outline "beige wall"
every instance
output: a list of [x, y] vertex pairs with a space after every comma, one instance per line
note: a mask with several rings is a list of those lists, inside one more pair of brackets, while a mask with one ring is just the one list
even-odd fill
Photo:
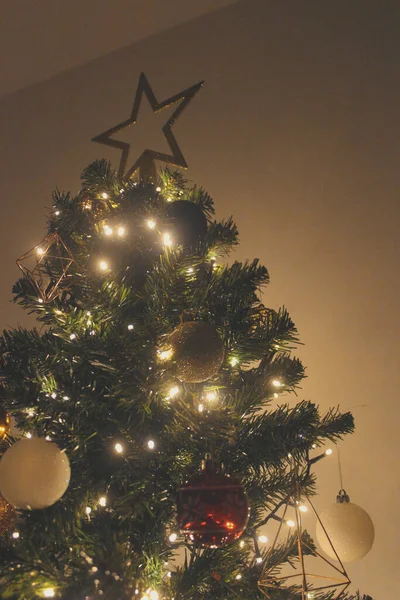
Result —
[[[91, 136], [128, 117], [139, 71], [146, 71], [160, 100], [204, 78], [207, 84], [178, 122], [175, 131], [190, 166], [189, 176], [207, 188], [216, 198], [219, 217], [234, 214], [242, 235], [238, 258], [258, 256], [269, 267], [272, 283], [265, 296], [268, 305], [289, 307], [306, 345], [299, 352], [309, 369], [302, 396], [326, 406], [340, 404], [345, 409], [354, 409], [358, 432], [341, 446], [346, 487], [352, 498], [369, 512], [377, 526], [374, 550], [361, 562], [348, 568], [354, 584], [378, 600], [399, 600], [400, 586], [397, 571], [399, 512], [398, 422], [399, 416], [399, 284], [398, 280], [400, 151], [399, 110], [400, 15], [397, 2], [294, 0], [248, 0], [127, 48], [0, 101], [0, 152], [1, 164], [0, 197], [3, 207], [0, 234], [3, 273], [0, 300], [0, 322], [3, 327], [28, 322], [18, 307], [9, 304], [9, 290], [18, 273], [12, 262], [42, 237], [44, 217], [43, 205], [50, 206], [50, 191], [55, 187], [77, 190], [80, 169], [97, 156], [105, 155], [117, 162], [117, 155], [90, 142]], [[320, 479], [319, 509], [334, 499], [339, 484], [333, 456], [317, 466]]]

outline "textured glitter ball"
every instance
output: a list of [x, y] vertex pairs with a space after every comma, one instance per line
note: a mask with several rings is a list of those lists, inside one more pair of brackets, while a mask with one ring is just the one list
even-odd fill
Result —
[[323, 525], [332, 543], [330, 543], [320, 523], [317, 521], [316, 534], [316, 538], [323, 552], [336, 561], [337, 557], [332, 548], [332, 544], [341, 561], [346, 563], [356, 561], [362, 558], [371, 550], [374, 540], [374, 527], [371, 519], [364, 509], [354, 503], [348, 502], [338, 502], [333, 504], [323, 511], [320, 516]]
[[249, 504], [243, 485], [236, 479], [218, 470], [210, 459], [203, 462], [203, 469], [201, 473], [194, 476], [182, 486], [178, 493], [177, 520], [181, 531], [190, 542], [203, 547], [216, 548], [235, 541], [241, 536], [245, 529], [249, 518]]
[[176, 366], [177, 377], [182, 381], [188, 383], [198, 383], [206, 381], [215, 375], [219, 370], [223, 362], [225, 353], [223, 343], [215, 329], [206, 323], [196, 322], [186, 322], [179, 326], [171, 335], [169, 339], [169, 344], [172, 351], [172, 358], [175, 362]]

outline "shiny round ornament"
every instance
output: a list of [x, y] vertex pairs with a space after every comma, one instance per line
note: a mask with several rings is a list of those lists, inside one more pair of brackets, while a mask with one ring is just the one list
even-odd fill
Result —
[[338, 501], [330, 506], [320, 514], [321, 521], [326, 531], [326, 535], [320, 523], [317, 521], [316, 532], [316, 538], [323, 551], [332, 559], [337, 560], [336, 556], [331, 545], [332, 544], [341, 561], [345, 563], [357, 561], [364, 557], [372, 548], [374, 540], [374, 527], [371, 519], [365, 510], [359, 506], [349, 501], [349, 497], [342, 489], [337, 498]]
[[3, 439], [10, 431], [11, 424], [10, 421], [10, 417], [6, 409], [2, 406], [0, 406], [0, 439]]
[[175, 362], [177, 378], [186, 383], [198, 383], [206, 381], [217, 374], [224, 360], [225, 352], [223, 343], [215, 329], [206, 323], [196, 322], [193, 321], [184, 323], [176, 328], [174, 332], [170, 335], [168, 342], [171, 350], [171, 358]]
[[7, 450], [0, 461], [0, 491], [6, 500], [15, 507], [21, 509], [42, 509], [52, 505], [62, 497], [69, 484], [71, 471], [67, 455], [59, 449], [57, 445], [42, 438], [25, 438], [18, 441]]
[[177, 514], [178, 525], [182, 534], [191, 542], [199, 546], [211, 548], [217, 548], [235, 541], [244, 533], [249, 517], [249, 506], [248, 499], [243, 486], [238, 480], [218, 470], [211, 459], [207, 458], [203, 463], [203, 468], [201, 473], [194, 476], [182, 486], [178, 493]]
[[169, 222], [168, 229], [175, 244], [186, 246], [194, 245], [206, 237], [207, 229], [207, 220], [201, 207], [197, 204], [193, 202], [184, 200], [178, 200], [173, 202], [168, 206], [167, 215]]
[[13, 529], [15, 524], [16, 518], [16, 512], [14, 507], [2, 497], [0, 495], [0, 536], [4, 535], [12, 529]]

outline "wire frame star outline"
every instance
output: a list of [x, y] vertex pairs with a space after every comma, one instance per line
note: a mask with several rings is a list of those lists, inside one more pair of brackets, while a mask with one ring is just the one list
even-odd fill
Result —
[[[156, 175], [155, 160], [186, 169], [188, 165], [171, 129], [184, 109], [201, 88], [204, 82], [200, 82], [167, 99], [162, 102], [158, 102], [145, 74], [141, 72], [130, 118], [94, 137], [92, 141], [97, 142], [122, 151], [118, 172], [119, 176], [129, 180], [139, 171], [140, 176], [155, 181]], [[137, 123], [138, 117], [143, 95], [145, 95], [154, 113], [158, 113], [165, 108], [167, 108], [180, 101], [175, 110], [162, 128], [164, 135], [171, 150], [171, 154], [164, 153], [149, 149], [145, 150], [128, 170], [126, 170], [130, 152], [130, 144], [114, 138], [113, 136], [125, 128]]]

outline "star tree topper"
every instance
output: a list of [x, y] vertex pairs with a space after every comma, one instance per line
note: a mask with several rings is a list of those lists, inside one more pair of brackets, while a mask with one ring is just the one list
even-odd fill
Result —
[[[205, 82], [200, 82], [167, 99], [162, 102], [158, 102], [144, 73], [141, 72], [130, 118], [94, 137], [92, 141], [116, 148], [122, 151], [118, 172], [120, 176], [126, 179], [132, 178], [139, 171], [141, 178], [145, 178], [156, 182], [156, 176], [155, 159], [177, 167], [187, 168], [187, 163], [172, 132], [172, 128], [180, 114]], [[149, 149], [144, 150], [131, 167], [127, 168], [130, 150], [130, 144], [114, 138], [115, 134], [129, 126], [136, 123], [143, 95], [145, 94], [154, 114], [179, 102], [174, 111], [162, 128], [163, 133], [171, 150], [171, 154], [162, 153]]]

